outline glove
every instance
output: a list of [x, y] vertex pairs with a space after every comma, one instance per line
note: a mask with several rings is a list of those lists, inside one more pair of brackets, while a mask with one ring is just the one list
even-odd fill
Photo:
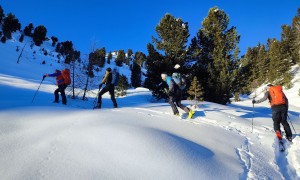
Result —
[[253, 98], [252, 103], [253, 104], [257, 103], [256, 102]]
[[43, 81], [45, 79], [46, 75], [44, 75], [43, 77]]

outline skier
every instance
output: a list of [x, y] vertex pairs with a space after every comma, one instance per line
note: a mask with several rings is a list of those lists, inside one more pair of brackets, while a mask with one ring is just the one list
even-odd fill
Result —
[[182, 109], [187, 113], [188, 113], [188, 118], [192, 118], [195, 112], [187, 107], [181, 104], [181, 98], [182, 92], [181, 90], [171, 77], [172, 76], [167, 76], [167, 74], [163, 73], [162, 72], [161, 77], [166, 83], [167, 83], [169, 88], [168, 92], [169, 98], [169, 104], [171, 105], [173, 112], [174, 115], [179, 116], [180, 116], [177, 106]]
[[55, 72], [56, 73], [50, 74], [45, 74], [43, 77], [43, 81], [46, 77], [50, 76], [48, 77], [56, 77], [56, 83], [58, 86], [58, 87], [54, 92], [55, 98], [54, 103], [58, 103], [59, 101], [59, 96], [58, 94], [60, 91], [62, 99], [62, 104], [66, 105], [67, 103], [67, 99], [65, 94], [65, 90], [67, 86], [64, 81], [64, 79], [62, 75], [61, 71], [56, 69]]
[[117, 108], [118, 106], [115, 97], [114, 90], [115, 88], [113, 84], [112, 83], [112, 70], [111, 68], [107, 68], [106, 71], [104, 78], [102, 80], [101, 84], [99, 85], [99, 89], [101, 88], [104, 83], [105, 85], [105, 87], [99, 92], [98, 97], [98, 103], [96, 107], [94, 108], [101, 108], [102, 100], [102, 95], [107, 92], [109, 92], [111, 97], [111, 99], [113, 103], [114, 108]]
[[252, 103], [255, 104], [260, 103], [268, 99], [270, 103], [272, 111], [273, 126], [277, 136], [279, 140], [282, 140], [282, 137], [280, 129], [280, 122], [283, 126], [286, 134], [286, 139], [291, 142], [292, 142], [292, 133], [289, 125], [287, 121], [288, 105], [288, 100], [285, 95], [282, 91], [282, 87], [280, 86], [273, 86], [272, 84], [268, 84], [266, 88], [267, 91], [264, 95], [264, 97], [258, 100], [253, 99]]

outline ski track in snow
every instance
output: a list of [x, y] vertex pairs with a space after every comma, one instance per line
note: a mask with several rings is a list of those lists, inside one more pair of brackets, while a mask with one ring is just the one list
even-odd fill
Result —
[[[245, 174], [248, 170], [248, 175], [246, 179], [300, 179], [296, 173], [293, 167], [289, 165], [288, 158], [288, 154], [286, 149], [285, 155], [282, 156], [282, 153], [278, 149], [278, 145], [276, 139], [273, 142], [274, 158], [274, 162], [269, 164], [270, 167], [264, 169], [264, 171], [261, 171], [260, 168], [269, 161], [268, 156], [265, 155], [269, 152], [265, 150], [265, 145], [260, 142], [264, 139], [265, 133], [270, 134], [274, 134], [273, 128], [266, 126], [256, 126], [252, 133], [249, 128], [243, 129], [244, 127], [237, 124], [236, 125], [232, 122], [228, 124], [232, 128], [236, 128], [235, 130], [239, 132], [243, 132], [242, 134], [240, 133], [239, 134], [246, 137], [250, 137], [248, 144], [253, 146], [248, 146], [246, 149], [244, 144], [239, 152], [242, 155], [241, 158], [244, 163], [250, 165], [245, 167]], [[234, 115], [227, 115], [231, 119], [235, 119], [240, 117], [233, 118]], [[274, 171], [275, 168], [271, 167], [277, 167], [278, 171]], [[259, 174], [254, 174], [251, 172], [259, 172]], [[223, 128], [228, 128], [227, 126], [223, 126]], [[249, 157], [248, 153], [253, 155]], [[210, 119], [204, 118], [208, 121]], [[295, 163], [300, 162], [296, 160]], [[220, 111], [215, 113], [221, 113]], [[252, 138], [255, 141], [251, 141]], [[222, 127], [222, 125], [219, 126]]]
[[[161, 115], [168, 115], [173, 116], [177, 119], [187, 123], [191, 123], [196, 125], [200, 125], [202, 123], [219, 127], [237, 134], [241, 136], [245, 139], [242, 145], [236, 148], [237, 155], [240, 160], [245, 172], [240, 175], [240, 179], [300, 179], [299, 176], [289, 163], [292, 161], [293, 165], [298, 168], [298, 172], [300, 168], [299, 164], [300, 160], [298, 159], [289, 159], [289, 152], [293, 154], [300, 153], [300, 150], [294, 149], [292, 147], [288, 147], [284, 153], [278, 151], [278, 146], [275, 145], [277, 141], [275, 139], [273, 144], [274, 154], [274, 160], [269, 163], [265, 163], [270, 161], [270, 156], [264, 155], [268, 152], [264, 147], [265, 145], [260, 142], [264, 137], [264, 133], [273, 134], [273, 128], [265, 125], [259, 126], [255, 126], [253, 133], [250, 126], [252, 121], [249, 121], [249, 127], [239, 126], [238, 120], [241, 118], [226, 112], [209, 112], [202, 109], [197, 109], [195, 115], [193, 119], [180, 118], [176, 118], [172, 113], [168, 112], [163, 112], [159, 110], [152, 110], [145, 108], [135, 108], [139, 113], [144, 114], [155, 117], [164, 117]], [[209, 117], [211, 113], [213, 115], [222, 113], [225, 115], [224, 121], [220, 122], [207, 117]], [[197, 116], [199, 111], [204, 112], [205, 116]], [[265, 167], [263, 166], [268, 166], [262, 170], [261, 167]], [[290, 157], [295, 157], [295, 155], [291, 155]], [[260, 172], [257, 174], [252, 172]], [[298, 141], [294, 142], [298, 144]]]
[[[231, 122], [227, 122], [224, 124], [221, 123], [216, 121], [217, 120], [212, 120], [207, 118], [197, 117], [196, 119], [201, 122], [211, 125], [217, 126], [237, 134], [241, 136], [245, 139], [243, 143], [240, 148], [236, 148], [236, 152], [238, 157], [239, 158], [244, 169], [244, 173], [240, 175], [240, 179], [248, 179], [248, 178], [252, 179], [257, 179], [257, 175], [253, 174], [252, 171], [253, 157], [254, 157], [251, 151], [251, 146], [253, 143], [248, 137], [247, 139], [246, 131], [249, 131], [249, 129], [241, 130], [235, 127], [239, 127], [234, 125], [236, 125], [236, 124]], [[230, 119], [236, 119], [236, 117], [232, 116], [226, 116]]]
[[242, 145], [242, 147], [241, 148], [237, 148], [237, 153], [241, 162], [242, 162], [244, 169], [244, 174], [240, 176], [240, 179], [247, 179], [248, 176], [249, 178], [249, 173], [251, 169], [252, 165], [252, 158], [253, 156], [251, 152], [250, 151], [250, 144], [248, 139], [246, 139]]
[[[253, 179], [266, 179], [264, 178], [271, 179], [300, 179], [300, 176], [294, 168], [295, 167], [299, 168], [299, 159], [293, 159], [296, 157], [295, 152], [300, 152], [299, 150], [294, 150], [292, 151], [294, 154], [289, 155], [288, 151], [291, 151], [290, 146], [286, 147], [286, 151], [283, 153], [279, 151], [278, 142], [277, 138], [275, 138], [272, 145], [274, 152], [274, 162], [269, 164], [272, 166], [276, 166], [279, 172], [274, 172], [272, 168], [266, 168], [267, 171], [262, 174], [255, 175], [251, 173], [251, 169], [250, 167], [250, 172], [248, 178]], [[253, 169], [257, 169], [253, 172], [262, 172], [258, 170], [259, 164], [263, 165], [262, 159], [268, 160], [263, 154], [268, 153], [261, 147], [263, 146], [258, 145], [252, 150], [255, 155], [253, 161], [254, 161], [253, 165], [257, 167], [252, 167]], [[253, 132], [257, 136], [253, 139], [259, 143], [256, 144], [262, 144], [260, 141], [265, 137], [264, 133], [270, 134], [274, 134], [273, 128], [265, 125], [256, 126]], [[239, 117], [234, 117], [234, 115], [228, 114], [227, 111], [231, 112], [229, 107], [228, 110], [221, 110], [227, 114], [228, 118], [232, 119], [241, 118]], [[251, 134], [247, 133], [246, 137], [251, 137], [252, 133]], [[234, 126], [240, 129], [244, 126]], [[298, 142], [296, 138], [294, 138], [294, 142]], [[250, 145], [254, 143], [250, 141]], [[249, 132], [248, 130], [243, 132]], [[297, 147], [296, 145], [291, 147]], [[284, 144], [289, 144], [288, 142]], [[293, 163], [292, 165], [289, 163]]]

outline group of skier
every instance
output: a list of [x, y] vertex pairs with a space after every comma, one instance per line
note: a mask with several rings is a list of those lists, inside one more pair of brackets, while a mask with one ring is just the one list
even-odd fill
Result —
[[[111, 68], [107, 68], [104, 76], [99, 86], [99, 90], [101, 89], [101, 90], [98, 94], [98, 102], [95, 108], [101, 108], [102, 100], [102, 95], [107, 92], [109, 92], [110, 93], [114, 108], [118, 107], [115, 97], [115, 95], [114, 91], [116, 82], [119, 75], [116, 68], [113, 69], [114, 77], [112, 74], [112, 70]], [[54, 70], [56, 71], [52, 74], [46, 74], [43, 76], [43, 80], [47, 77], [55, 77], [56, 79], [56, 83], [58, 87], [54, 92], [55, 97], [54, 102], [54, 103], [58, 103], [59, 101], [59, 97], [58, 93], [61, 93], [62, 100], [62, 104], [66, 105], [67, 103], [67, 99], [65, 93], [65, 91], [66, 87], [70, 84], [67, 80], [71, 78], [69, 77], [63, 76], [64, 74], [59, 70]], [[100, 88], [104, 85], [106, 86], [103, 89]]]
[[[188, 113], [188, 118], [192, 118], [195, 112], [189, 108], [181, 104], [182, 93], [182, 89], [176, 80], [181, 78], [181, 74], [177, 72], [174, 72], [173, 75], [175, 75], [179, 78], [168, 76], [165, 73], [161, 74], [162, 79], [167, 83], [169, 87], [168, 91], [169, 99], [169, 104], [171, 105], [174, 115], [179, 116], [180, 116], [177, 106], [182, 109], [187, 113]], [[116, 68], [112, 71], [111, 67], [107, 68], [104, 76], [99, 86], [99, 90], [101, 89], [98, 94], [98, 98], [97, 105], [93, 108], [101, 108], [102, 102], [102, 95], [109, 91], [111, 98], [111, 99], [113, 103], [113, 107], [116, 108], [118, 107], [114, 92], [116, 83], [118, 81], [119, 75]], [[43, 76], [43, 80], [47, 77], [55, 77], [58, 87], [54, 92], [55, 98], [54, 103], [58, 103], [59, 101], [59, 97], [58, 93], [61, 93], [62, 98], [62, 102], [65, 106], [67, 103], [67, 98], [66, 100], [65, 90], [68, 84], [65, 82], [66, 77], [63, 77], [63, 73], [59, 70], [56, 70], [55, 73], [51, 74], [46, 74]], [[174, 68], [175, 68], [175, 71], [179, 69], [180, 65], [176, 64]], [[102, 86], [105, 85], [104, 89]]]
[[[282, 138], [282, 134], [280, 128], [280, 124], [282, 124], [284, 128], [286, 139], [291, 142], [292, 140], [292, 134], [291, 129], [287, 121], [288, 113], [288, 100], [282, 90], [282, 86], [273, 86], [272, 84], [268, 84], [266, 90], [264, 97], [258, 100], [252, 99], [253, 106], [264, 101], [268, 100], [271, 106], [272, 112], [273, 125], [275, 133], [281, 143]], [[162, 80], [166, 82], [168, 86], [167, 93], [169, 97], [169, 103], [172, 109], [174, 115], [179, 116], [178, 106], [180, 108], [188, 114], [188, 118], [192, 118], [195, 113], [194, 111], [181, 103], [182, 95], [182, 91], [185, 87], [184, 78], [179, 72], [180, 65], [176, 64], [172, 76], [167, 75], [166, 73], [162, 73], [161, 76]], [[114, 92], [116, 83], [118, 76], [115, 75], [118, 74], [116, 69], [107, 68], [104, 76], [99, 86], [99, 90], [102, 89], [98, 93], [98, 99], [97, 104], [94, 108], [101, 108], [102, 102], [102, 95], [107, 92], [109, 92], [113, 103], [113, 107], [116, 108], [118, 107], [115, 97], [115, 93]], [[63, 75], [64, 75], [60, 70], [56, 70], [54, 74], [45, 74], [43, 77], [43, 81], [47, 76], [52, 77], [56, 77], [56, 81], [58, 88], [54, 92], [55, 98], [53, 103], [59, 103], [59, 97], [58, 93], [61, 93], [62, 99], [62, 103], [66, 105], [67, 103], [67, 99], [65, 93], [66, 87], [70, 84]], [[101, 89], [104, 84], [106, 86]]]

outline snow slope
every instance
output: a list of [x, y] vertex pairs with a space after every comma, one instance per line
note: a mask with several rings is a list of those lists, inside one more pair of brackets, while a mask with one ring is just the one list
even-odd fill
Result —
[[[150, 91], [144, 88], [130, 89], [126, 97], [116, 98], [120, 108], [113, 109], [109, 94], [103, 95], [103, 109], [92, 110], [95, 97], [90, 96], [88, 101], [68, 98], [68, 105], [53, 104], [53, 92], [56, 88], [54, 79], [48, 78], [43, 82], [33, 102], [33, 98], [40, 84], [43, 74], [51, 72], [60, 66], [54, 59], [37, 54], [33, 60], [28, 48], [19, 64], [15, 64], [20, 52], [15, 51], [15, 44], [24, 45], [18, 42], [9, 41], [5, 44], [0, 43], [0, 90], [1, 94], [0, 113], [0, 179], [300, 179], [300, 141], [299, 134], [294, 134], [293, 144], [286, 143], [288, 149], [283, 153], [278, 151], [278, 143], [275, 137], [271, 116], [271, 111], [267, 103], [256, 105], [253, 110], [250, 97], [244, 97], [241, 102], [236, 103], [226, 106], [208, 102], [202, 102], [196, 110], [195, 119], [185, 119], [185, 113], [182, 119], [173, 116], [170, 106], [166, 103], [152, 103]], [[295, 88], [285, 91], [290, 101], [289, 116], [297, 133], [300, 132], [300, 112], [298, 91], [299, 87], [296, 83]], [[41, 65], [43, 58], [47, 58], [54, 64]], [[182, 101], [186, 106], [194, 103], [190, 101]], [[258, 95], [262, 96], [261, 89], [256, 90]]]

